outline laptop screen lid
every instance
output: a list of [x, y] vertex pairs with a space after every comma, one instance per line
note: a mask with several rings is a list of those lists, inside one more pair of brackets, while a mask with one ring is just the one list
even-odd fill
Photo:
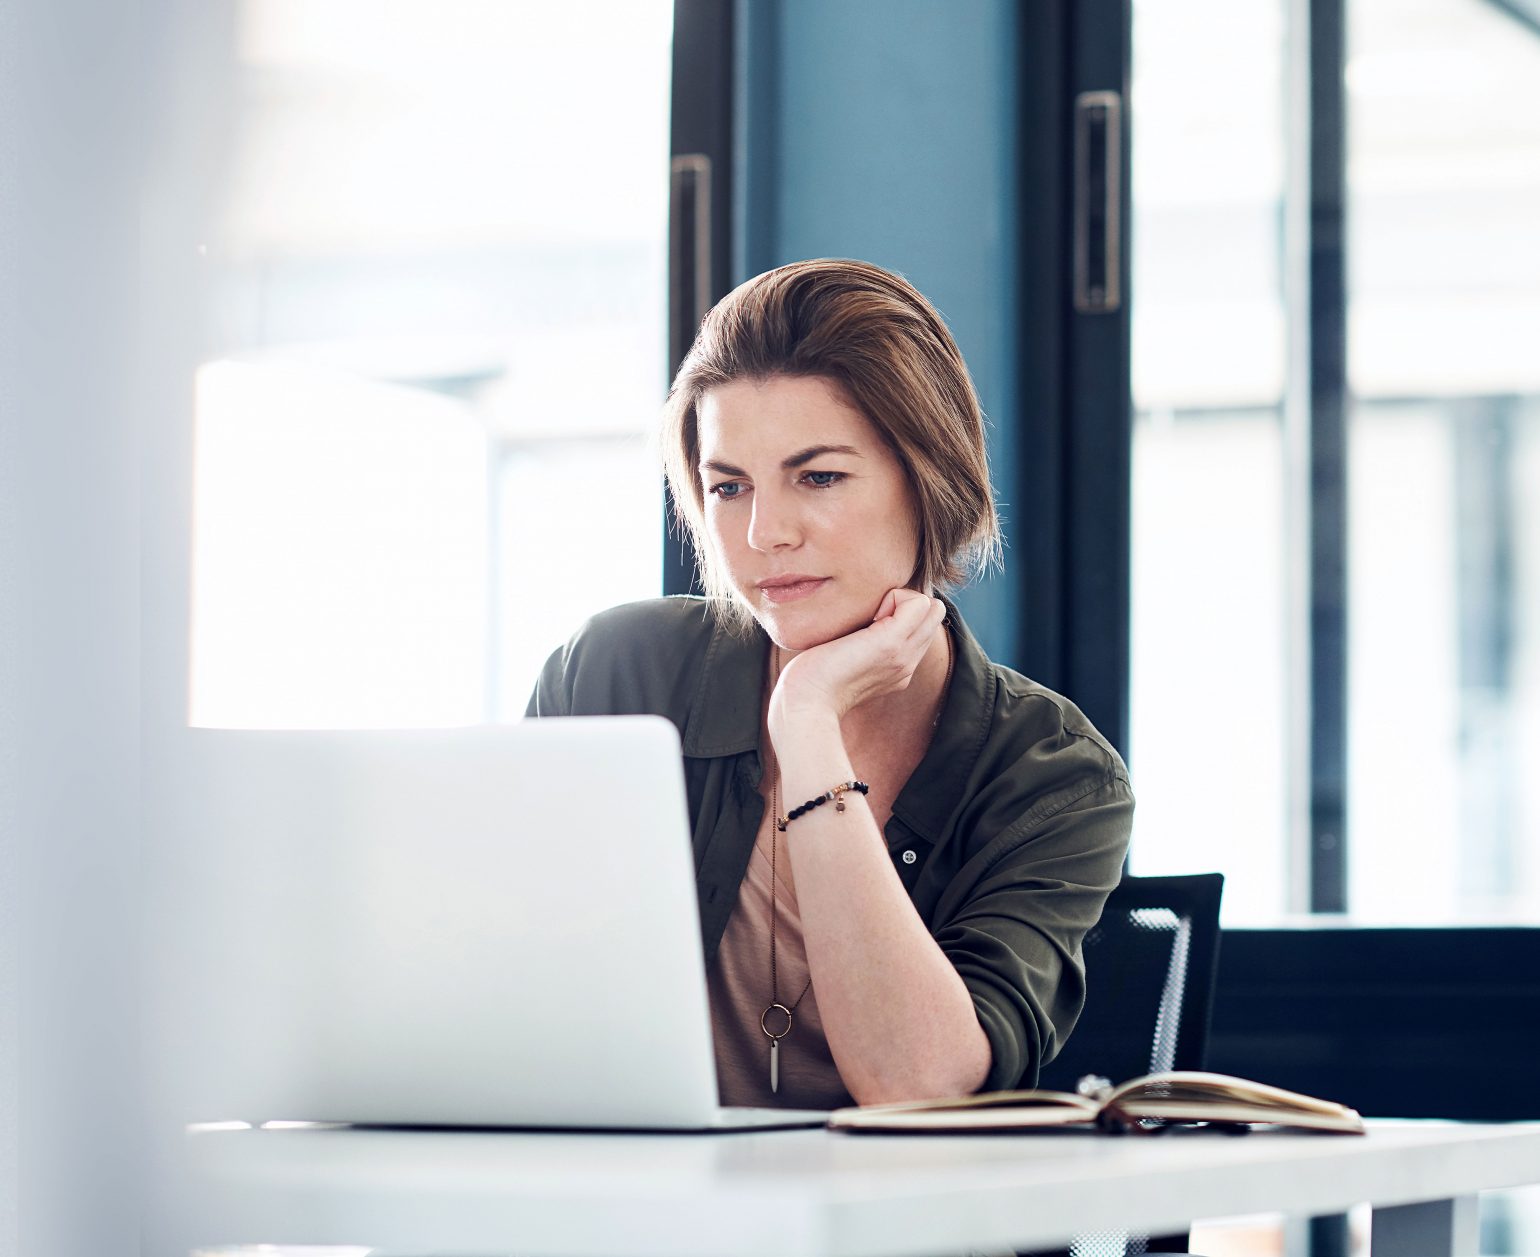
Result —
[[717, 1089], [678, 735], [661, 717], [568, 718], [454, 730], [318, 732], [192, 730], [195, 765], [184, 791], [185, 823], [201, 835], [199, 956], [190, 964], [200, 1064], [186, 1094], [192, 1120], [327, 1120], [376, 1123], [582, 1127], [700, 1127], [717, 1108]]

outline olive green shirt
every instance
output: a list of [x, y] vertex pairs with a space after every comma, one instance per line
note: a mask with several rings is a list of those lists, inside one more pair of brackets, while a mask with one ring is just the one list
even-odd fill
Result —
[[[1071, 702], [986, 657], [954, 608], [948, 608], [956, 662], [932, 744], [900, 793], [884, 832], [895, 869], [927, 928], [966, 984], [994, 1054], [985, 1089], [1030, 1086], [1067, 1037], [1085, 1003], [1081, 942], [1120, 874], [1130, 832], [1134, 797], [1119, 756]], [[706, 960], [712, 964], [748, 864], [762, 816], [760, 736], [768, 639], [757, 628], [746, 638], [720, 627], [701, 598], [671, 597], [621, 606], [592, 617], [545, 665], [528, 706], [529, 716], [659, 714], [673, 721], [681, 735]]]

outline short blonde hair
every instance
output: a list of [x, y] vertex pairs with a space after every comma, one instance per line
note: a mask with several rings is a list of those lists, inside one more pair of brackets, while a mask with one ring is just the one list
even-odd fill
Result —
[[907, 280], [873, 265], [854, 260], [818, 259], [782, 266], [751, 279], [727, 295], [709, 312], [669, 391], [660, 431], [663, 459], [678, 523], [691, 539], [705, 587], [726, 620], [745, 629], [750, 619], [711, 554], [705, 523], [704, 489], [699, 471], [699, 403], [708, 390], [737, 380], [762, 380], [778, 376], [819, 377], [835, 383], [881, 435], [903, 467], [914, 498], [920, 540], [913, 585], [926, 593], [957, 587], [999, 560], [1001, 541], [988, 471], [983, 416], [965, 363], [941, 316]]

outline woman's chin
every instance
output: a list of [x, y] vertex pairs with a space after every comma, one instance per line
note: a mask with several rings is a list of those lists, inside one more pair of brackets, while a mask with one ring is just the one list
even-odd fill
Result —
[[782, 651], [793, 653], [801, 652], [840, 638], [867, 626], [871, 617], [839, 616], [826, 611], [817, 614], [810, 609], [781, 608], [754, 608], [754, 615], [761, 628]]
[[767, 627], [767, 634], [778, 648], [786, 655], [797, 654], [834, 640], [838, 634], [828, 636], [818, 635], [795, 635], [774, 631]]

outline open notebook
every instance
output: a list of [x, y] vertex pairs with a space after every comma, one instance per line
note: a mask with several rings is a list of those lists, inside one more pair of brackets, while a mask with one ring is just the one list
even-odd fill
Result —
[[1115, 1087], [1098, 1078], [1082, 1078], [1079, 1094], [1040, 1090], [1000, 1091], [950, 1099], [840, 1109], [831, 1114], [830, 1127], [859, 1132], [944, 1132], [1091, 1129], [1118, 1132], [1154, 1131], [1173, 1125], [1201, 1124], [1238, 1127], [1275, 1126], [1330, 1133], [1363, 1134], [1364, 1126], [1359, 1114], [1346, 1106], [1229, 1075], [1192, 1071], [1173, 1071], [1134, 1079]]

